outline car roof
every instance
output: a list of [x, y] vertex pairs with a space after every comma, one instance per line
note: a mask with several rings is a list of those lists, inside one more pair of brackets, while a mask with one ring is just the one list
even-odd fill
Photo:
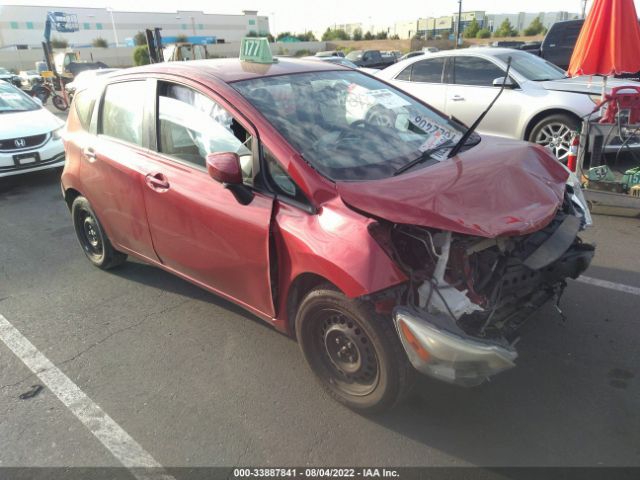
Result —
[[213, 76], [226, 83], [256, 78], [317, 71], [338, 70], [352, 71], [348, 68], [328, 62], [313, 60], [290, 59], [278, 58], [277, 62], [267, 64], [242, 61], [236, 58], [224, 59], [195, 60], [184, 62], [169, 62], [154, 64], [122, 70], [114, 75], [115, 76], [137, 73], [172, 73], [192, 77], [204, 74]]
[[469, 53], [472, 55], [482, 55], [495, 56], [506, 53], [511, 53], [515, 51], [520, 51], [520, 50], [511, 48], [503, 47], [477, 47], [479, 48], [467, 49], [445, 50], [431, 53], [429, 56], [432, 57], [444, 56], [463, 55]]

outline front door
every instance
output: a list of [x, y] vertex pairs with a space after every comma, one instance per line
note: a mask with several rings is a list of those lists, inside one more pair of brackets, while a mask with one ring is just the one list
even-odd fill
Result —
[[445, 61], [445, 57], [438, 57], [418, 61], [410, 65], [396, 76], [394, 80], [396, 85], [438, 110], [444, 113], [446, 102], [445, 98], [446, 92], [446, 86], [442, 80]]
[[274, 314], [269, 275], [269, 234], [273, 199], [257, 192], [249, 205], [241, 205], [229, 190], [208, 175], [205, 164], [206, 154], [216, 152], [236, 152], [240, 157], [245, 182], [251, 187], [254, 157], [258, 154], [255, 134], [237, 121], [219, 104], [206, 95], [188, 86], [170, 82], [159, 81], [157, 85], [157, 151], [151, 154], [153, 166], [145, 179], [144, 197], [153, 244], [162, 264], [238, 302], [269, 316]]
[[[488, 106], [499, 91], [499, 87], [493, 87], [493, 81], [497, 78], [504, 77], [505, 73], [499, 66], [484, 58], [473, 56], [450, 57], [447, 76], [448, 80], [445, 111], [470, 126]], [[519, 89], [505, 89], [499, 99], [477, 128], [480, 133], [511, 138], [519, 138], [520, 132], [520, 125], [519, 121], [523, 102], [525, 102], [524, 96]]]

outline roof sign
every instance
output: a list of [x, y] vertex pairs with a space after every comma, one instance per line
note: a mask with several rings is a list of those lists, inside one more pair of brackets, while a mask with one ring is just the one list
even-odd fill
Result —
[[271, 52], [268, 39], [263, 37], [246, 37], [242, 39], [240, 49], [240, 60], [255, 63], [276, 63], [278, 59], [274, 59]]

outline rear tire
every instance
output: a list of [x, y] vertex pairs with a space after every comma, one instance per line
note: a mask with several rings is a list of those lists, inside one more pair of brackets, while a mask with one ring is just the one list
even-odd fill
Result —
[[126, 261], [127, 255], [114, 249], [98, 219], [86, 198], [79, 195], [73, 202], [71, 210], [74, 226], [78, 240], [89, 261], [99, 268], [106, 270], [113, 268], [120, 265]]
[[53, 105], [59, 110], [63, 111], [67, 110], [68, 106], [66, 102], [63, 97], [56, 95], [52, 98]]
[[415, 372], [410, 365], [391, 320], [376, 313], [369, 303], [361, 300], [348, 298], [327, 284], [312, 291], [303, 299], [298, 311], [295, 323], [297, 340], [310, 367], [325, 390], [337, 401], [355, 410], [370, 413], [382, 411], [392, 407], [408, 395], [413, 385]]

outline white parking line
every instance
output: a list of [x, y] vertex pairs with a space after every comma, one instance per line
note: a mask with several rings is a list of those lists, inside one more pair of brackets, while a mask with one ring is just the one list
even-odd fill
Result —
[[600, 287], [619, 291], [640, 296], [640, 288], [632, 286], [608, 281], [585, 276], [581, 276], [576, 279], [576, 281]]
[[167, 474], [159, 463], [138, 443], [45, 356], [7, 320], [4, 316], [0, 313], [0, 338], [27, 367], [34, 373], [111, 453], [120, 463], [131, 470], [132, 474], [140, 480], [152, 479], [175, 480], [172, 476]]

